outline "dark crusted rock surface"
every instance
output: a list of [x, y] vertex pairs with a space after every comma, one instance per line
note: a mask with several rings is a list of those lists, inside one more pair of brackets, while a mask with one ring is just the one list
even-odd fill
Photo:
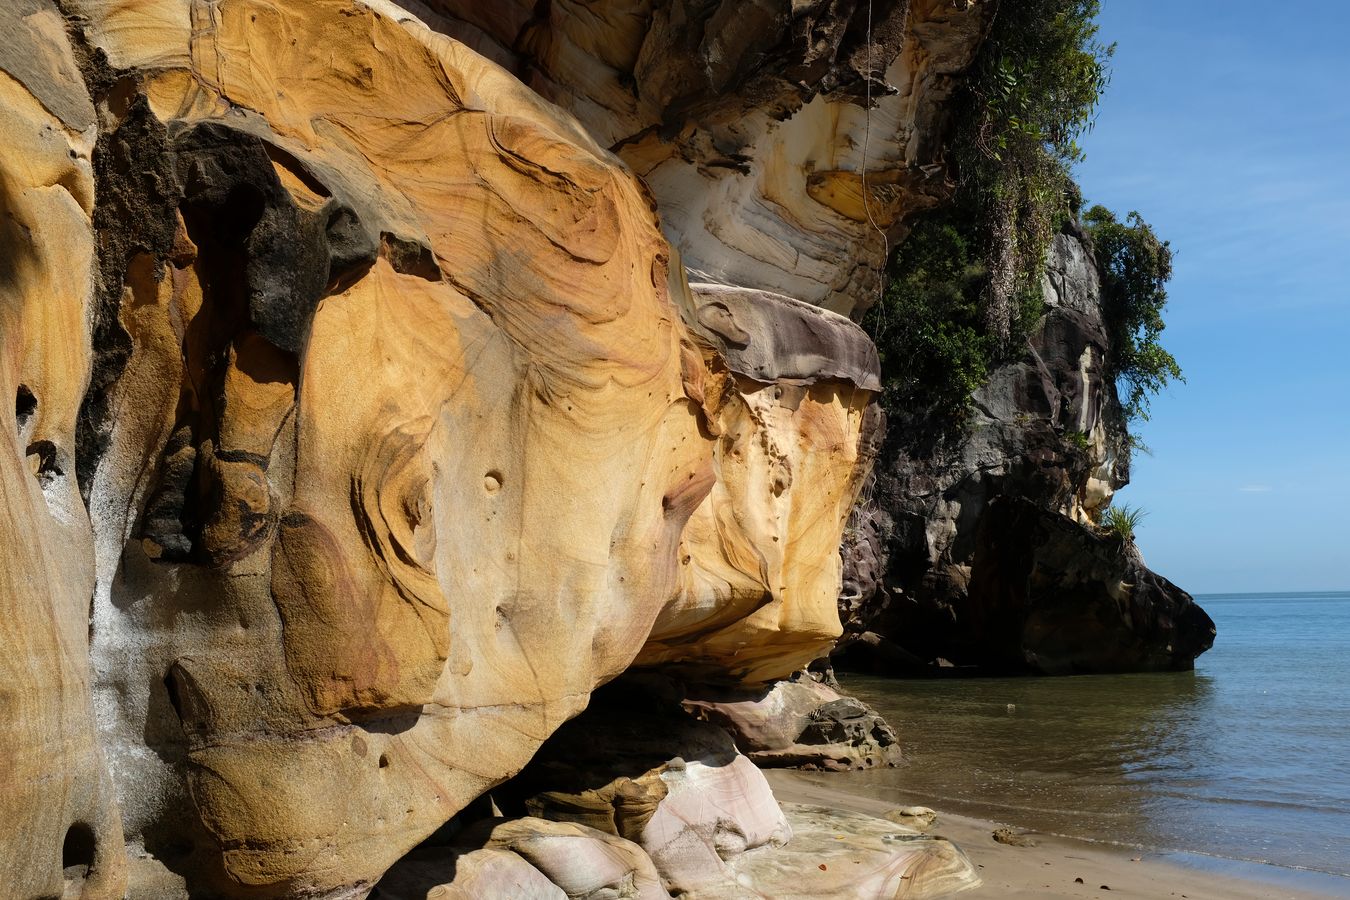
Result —
[[1103, 535], [1018, 497], [1004, 497], [993, 502], [982, 518], [966, 605], [976, 638], [961, 655], [995, 668], [1057, 674], [1139, 671], [1189, 670], [1195, 658], [1212, 646], [1216, 630], [1211, 619], [1185, 591], [1148, 569], [1134, 544]]

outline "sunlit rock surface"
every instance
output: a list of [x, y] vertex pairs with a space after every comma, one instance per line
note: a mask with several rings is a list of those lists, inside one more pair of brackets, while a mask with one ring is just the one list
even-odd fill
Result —
[[827, 0], [634, 0], [581, 4], [507, 0], [489, 5], [476, 0], [398, 0], [399, 4], [517, 74], [541, 95], [573, 112], [600, 143], [613, 149], [649, 185], [661, 210], [664, 229], [699, 280], [766, 290], [848, 314], [875, 302], [886, 248], [902, 237], [914, 213], [941, 203], [950, 193], [944, 161], [945, 103], [980, 45], [995, 5], [987, 0], [877, 0], [871, 3], [840, 3]]
[[373, 900], [480, 900], [484, 898], [511, 898], [517, 900], [668, 900], [669, 896], [651, 859], [635, 843], [584, 825], [528, 817], [517, 819], [487, 819], [457, 838], [457, 842], [444, 847], [422, 847], [397, 864], [372, 893]]
[[76, 480], [77, 419], [90, 374], [95, 273], [94, 182], [91, 160], [96, 135], [95, 114], [58, 14], [42, 4], [8, 3], [0, 7], [0, 195], [0, 523], [0, 893], [17, 897], [57, 896], [81, 878], [87, 898], [120, 896], [125, 878], [119, 811], [93, 719], [89, 657], [89, 604], [94, 584], [93, 535]]
[[[381, 0], [15, 0], [0, 10], [0, 250], [0, 386], [15, 402], [1, 446], [3, 652], [0, 882], [20, 896], [148, 897], [355, 897], [487, 790], [511, 778], [597, 688], [633, 665], [746, 686], [785, 677], [826, 653], [838, 635], [839, 538], [875, 453], [876, 350], [845, 314], [871, 303], [886, 242], [902, 235], [909, 215], [945, 197], [941, 105], [981, 40], [991, 4], [920, 2], [845, 9], [829, 3], [531, 5], [467, 3], [409, 9]], [[622, 844], [566, 833], [617, 864], [614, 880], [582, 884], [528, 847], [534, 825], [481, 832], [479, 872], [583, 892], [648, 883], [647, 857], [687, 882], [702, 863], [678, 863], [687, 830], [674, 825], [635, 857]], [[664, 821], [698, 823], [704, 863], [727, 850], [682, 803], [708, 789], [755, 799], [744, 851], [785, 841], [784, 817], [749, 761], [739, 754], [723, 771], [667, 770]]]
[[[118, 67], [143, 73], [111, 137], [164, 162], [160, 215], [173, 242], [162, 256], [130, 258], [120, 312], [133, 352], [108, 397], [107, 438], [90, 487], [99, 546], [93, 653], [114, 765], [138, 788], [126, 808], [131, 835], [168, 864], [201, 869], [218, 853], [225, 881], [291, 893], [373, 882], [390, 864], [487, 787], [516, 771], [551, 730], [583, 707], [589, 691], [629, 665], [680, 574], [675, 550], [685, 521], [712, 483], [711, 453], [687, 387], [697, 366], [670, 295], [669, 254], [640, 184], [565, 115], [465, 47], [357, 4], [315, 2], [291, 6], [238, 0], [215, 7], [89, 5], [89, 35]], [[184, 778], [206, 834], [196, 838], [173, 818]]]
[[674, 667], [689, 675], [758, 683], [787, 676], [827, 653], [840, 632], [837, 608], [840, 535], [871, 465], [873, 447], [864, 437], [877, 410], [869, 402], [879, 386], [876, 349], [858, 326], [838, 314], [763, 292], [695, 284], [686, 318], [704, 353], [708, 374], [699, 388], [712, 437], [715, 484], [686, 527], [681, 547], [681, 579], [676, 597], [660, 615], [637, 665]]

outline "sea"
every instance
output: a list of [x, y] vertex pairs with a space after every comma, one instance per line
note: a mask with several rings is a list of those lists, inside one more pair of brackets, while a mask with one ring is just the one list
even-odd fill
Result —
[[1217, 626], [1215, 646], [1197, 660], [1194, 672], [1074, 677], [900, 680], [840, 674], [844, 688], [880, 711], [898, 731], [908, 762], [902, 768], [855, 773], [868, 790], [901, 803], [918, 804], [1040, 831], [1137, 848], [1194, 865], [1238, 860], [1263, 873], [1307, 873], [1321, 891], [1350, 898], [1350, 592], [1196, 595]]

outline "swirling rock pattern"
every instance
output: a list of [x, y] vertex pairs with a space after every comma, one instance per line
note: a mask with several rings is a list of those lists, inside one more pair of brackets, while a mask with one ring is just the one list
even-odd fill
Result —
[[[0, 594], [5, 684], [0, 690], [0, 881], [10, 896], [132, 896], [351, 897], [367, 892], [393, 863], [491, 787], [511, 777], [596, 688], [636, 663], [746, 684], [785, 676], [828, 650], [837, 635], [838, 537], [872, 459], [870, 399], [878, 387], [875, 349], [843, 313], [865, 304], [881, 253], [870, 220], [898, 235], [907, 213], [941, 196], [940, 146], [919, 135], [982, 34], [988, 4], [877, 4], [872, 42], [860, 42], [861, 9], [830, 4], [601, 4], [590, 17], [571, 5], [439, 4], [420, 18], [386, 0], [13, 0], [1, 10], [0, 104], [0, 387], [15, 404], [0, 420]], [[858, 105], [870, 80], [880, 101], [871, 121]], [[864, 125], [889, 136], [860, 150]]]
[[[121, 88], [136, 97], [117, 130], [137, 116], [156, 125], [176, 183], [160, 213], [173, 225], [175, 253], [131, 273], [120, 309], [133, 345], [127, 369], [110, 390], [109, 408], [141, 410], [136, 418], [113, 417], [91, 489], [102, 550], [93, 654], [113, 721], [110, 743], [119, 768], [140, 784], [161, 786], [135, 804], [133, 836], [170, 864], [198, 871], [220, 850], [223, 882], [288, 894], [365, 884], [484, 789], [521, 766], [541, 739], [583, 706], [590, 689], [626, 668], [675, 584], [680, 531], [711, 480], [709, 449], [685, 386], [686, 339], [670, 294], [669, 255], [641, 186], [568, 118], [463, 46], [359, 4], [320, 1], [296, 6], [235, 0], [222, 4], [84, 4], [89, 40], [106, 51]], [[181, 772], [209, 839], [171, 844], [162, 814]], [[134, 509], [148, 500], [155, 521], [139, 521]]]
[[875, 0], [866, 3], [831, 0], [625, 0], [621, 2], [536, 4], [533, 0], [398, 0], [399, 4], [514, 72], [543, 96], [574, 113], [587, 129], [642, 176], [659, 202], [665, 230], [698, 280], [771, 291], [848, 315], [872, 305], [878, 293], [886, 248], [903, 237], [915, 212], [938, 205], [951, 193], [944, 166], [945, 104], [984, 37], [996, 4], [983, 0]]

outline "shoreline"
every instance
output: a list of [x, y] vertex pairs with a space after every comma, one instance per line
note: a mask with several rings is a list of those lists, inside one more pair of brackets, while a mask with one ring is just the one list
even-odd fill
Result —
[[[939, 808], [937, 822], [927, 833], [947, 837], [963, 848], [983, 879], [982, 886], [957, 895], [974, 900], [985, 898], [1102, 898], [1213, 900], [1335, 900], [1350, 897], [1350, 879], [1314, 871], [1198, 854], [1141, 850], [1126, 845], [1024, 830], [1011, 823], [947, 813]], [[894, 811], [899, 804], [852, 790], [846, 774], [776, 769], [764, 771], [778, 801], [819, 805], [878, 816]], [[996, 842], [991, 834], [1005, 825], [1033, 840], [1036, 846], [1013, 846]]]

